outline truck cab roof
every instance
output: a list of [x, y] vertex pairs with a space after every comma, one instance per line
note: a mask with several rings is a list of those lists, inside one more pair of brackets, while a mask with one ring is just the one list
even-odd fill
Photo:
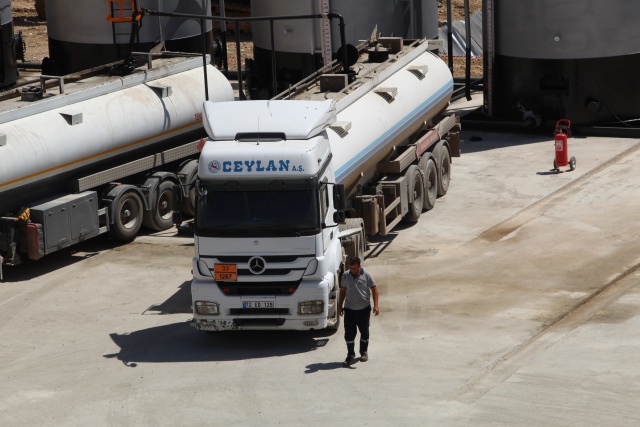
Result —
[[[256, 139], [263, 134], [268, 139], [274, 135], [280, 135], [284, 139], [308, 139], [320, 133], [329, 125], [336, 121], [335, 103], [331, 100], [321, 101], [270, 101], [219, 102], [204, 102], [205, 115], [204, 122], [206, 131], [210, 138], [216, 141], [247, 139], [245, 135], [255, 135]], [[242, 135], [238, 134], [238, 129], [242, 129]]]

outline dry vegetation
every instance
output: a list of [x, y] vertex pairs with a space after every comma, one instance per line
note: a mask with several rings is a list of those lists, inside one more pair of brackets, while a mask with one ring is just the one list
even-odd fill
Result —
[[[48, 54], [48, 46], [46, 21], [38, 17], [35, 5], [36, 0], [14, 0], [12, 4], [14, 28], [15, 33], [21, 32], [26, 45], [25, 56], [25, 61], [32, 62], [41, 62]], [[452, 19], [464, 19], [464, 0], [452, 0]], [[465, 58], [454, 58], [454, 76], [459, 77], [465, 76]], [[482, 58], [472, 58], [471, 69], [471, 76], [476, 77], [482, 77]], [[439, 21], [442, 23], [446, 22], [446, 8], [447, 0], [439, 0]], [[241, 56], [246, 57], [252, 56], [252, 46], [250, 42], [244, 41], [241, 45]], [[235, 44], [230, 43], [228, 47], [229, 51], [229, 63], [231, 68], [235, 68]], [[470, 13], [482, 8], [482, 0], [469, 0]]]

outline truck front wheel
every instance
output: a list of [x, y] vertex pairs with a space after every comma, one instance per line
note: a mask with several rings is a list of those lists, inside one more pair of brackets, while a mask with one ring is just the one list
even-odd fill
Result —
[[142, 201], [139, 195], [133, 191], [125, 192], [117, 201], [114, 211], [114, 220], [110, 231], [115, 238], [121, 241], [133, 241], [142, 224], [143, 214], [144, 210]]

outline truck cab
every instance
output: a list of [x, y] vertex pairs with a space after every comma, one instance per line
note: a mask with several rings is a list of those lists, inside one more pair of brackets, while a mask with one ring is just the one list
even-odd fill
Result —
[[202, 330], [249, 329], [319, 329], [338, 324], [337, 299], [339, 273], [343, 256], [339, 238], [339, 214], [333, 198], [340, 200], [341, 185], [336, 187], [331, 153], [325, 127], [335, 119], [333, 102], [246, 101], [241, 103], [206, 104], [205, 127], [211, 139], [202, 148], [198, 173], [196, 214], [194, 223], [195, 251], [193, 266], [192, 296], [194, 312], [193, 326]]

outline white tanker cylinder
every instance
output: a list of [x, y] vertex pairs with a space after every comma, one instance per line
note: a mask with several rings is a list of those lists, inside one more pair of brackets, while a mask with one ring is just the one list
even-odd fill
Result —
[[[65, 95], [56, 95], [22, 106], [18, 109], [0, 112], [0, 134], [3, 138], [0, 148], [0, 214], [12, 211], [37, 199], [68, 190], [66, 182], [72, 177], [93, 172], [98, 165], [124, 162], [131, 154], [167, 146], [174, 141], [187, 142], [199, 138], [202, 130], [202, 106], [205, 99], [202, 59], [190, 59], [190, 69], [173, 73], [157, 79], [150, 78], [136, 82], [142, 74], [137, 73], [124, 77], [112, 77], [109, 83], [72, 94], [73, 82], [65, 85]], [[233, 101], [234, 95], [230, 83], [218, 70], [208, 65], [209, 101]], [[97, 97], [91, 94], [100, 90], [104, 92]]]

